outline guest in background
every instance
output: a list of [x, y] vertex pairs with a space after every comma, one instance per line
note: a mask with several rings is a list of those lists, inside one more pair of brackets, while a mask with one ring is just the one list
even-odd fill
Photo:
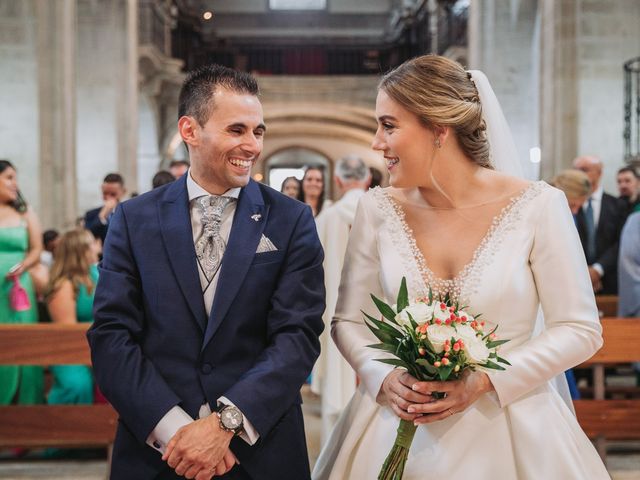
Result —
[[117, 173], [111, 173], [105, 176], [101, 187], [103, 202], [102, 206], [88, 211], [85, 215], [84, 222], [85, 228], [91, 231], [95, 238], [99, 239], [104, 243], [108, 228], [109, 222], [116, 208], [125, 195], [126, 191], [123, 177]]
[[575, 159], [573, 163], [575, 168], [587, 174], [592, 186], [591, 194], [578, 212], [576, 219], [581, 242], [586, 256], [593, 288], [595, 293], [617, 295], [617, 272], [619, 237], [624, 217], [624, 213], [617, 198], [604, 192], [601, 183], [603, 168], [601, 160], [593, 156], [583, 156]]
[[321, 167], [311, 166], [306, 169], [302, 181], [302, 187], [297, 198], [311, 207], [314, 217], [318, 216], [324, 207], [328, 207], [332, 202], [325, 198], [325, 192], [324, 171]]
[[[39, 262], [42, 245], [42, 239], [39, 221], [35, 214], [27, 205], [18, 188], [16, 169], [8, 160], [0, 160], [0, 323], [19, 324], [27, 324], [36, 323], [38, 319], [36, 299], [32, 280], [28, 271]], [[7, 405], [12, 403], [27, 404], [41, 403], [43, 399], [43, 369], [37, 366], [0, 366], [0, 405]]]
[[301, 183], [294, 175], [289, 177], [285, 178], [281, 186], [280, 192], [292, 198], [297, 199], [299, 196], [301, 189]]
[[169, 171], [174, 178], [177, 179], [183, 176], [188, 170], [190, 166], [189, 161], [185, 160], [172, 160], [169, 166]]
[[157, 172], [154, 176], [152, 180], [152, 188], [154, 189], [172, 182], [175, 181], [175, 178], [170, 172], [163, 170]]
[[[591, 192], [591, 183], [587, 174], [582, 171], [573, 169], [569, 169], [561, 172], [549, 183], [564, 192], [577, 227], [577, 217], [583, 205], [587, 200]], [[569, 388], [571, 397], [574, 400], [580, 399], [580, 394], [577, 385], [577, 383], [573, 369], [565, 371], [565, 374]]]
[[340, 353], [335, 344], [330, 338], [331, 322], [335, 312], [341, 273], [350, 232], [358, 203], [368, 188], [371, 177], [370, 172], [364, 161], [356, 156], [348, 156], [336, 162], [335, 173], [335, 181], [338, 188], [343, 194], [340, 200], [322, 211], [316, 219], [318, 234], [325, 252], [323, 264], [325, 273], [326, 307], [323, 317], [326, 327], [321, 337], [321, 354], [317, 361], [312, 377], [312, 392], [322, 395], [322, 443], [326, 440], [341, 413], [354, 395], [356, 388], [356, 373]]
[[627, 215], [638, 209], [640, 206], [640, 176], [635, 168], [629, 166], [625, 166], [618, 170], [617, 175], [617, 182], [619, 193], [619, 197], [626, 210]]
[[568, 204], [575, 221], [577, 222], [577, 216], [582, 206], [587, 200], [591, 192], [591, 183], [588, 176], [580, 170], [569, 169], [563, 171], [554, 177], [550, 184], [564, 192], [567, 198]]
[[[100, 244], [87, 229], [75, 229], [64, 234], [57, 248], [46, 299], [50, 316], [53, 323], [62, 324], [90, 323], [94, 320], [92, 314], [94, 293], [98, 278], [97, 262], [100, 251]], [[54, 379], [54, 383], [47, 397], [47, 404], [93, 404], [93, 377], [90, 367], [83, 365], [57, 365], [50, 367]]]
[[372, 189], [378, 186], [381, 186], [383, 177], [382, 173], [377, 169], [373, 167], [369, 167], [371, 178], [371, 179], [369, 188]]
[[53, 264], [53, 259], [55, 254], [55, 250], [57, 246], [60, 242], [61, 238], [58, 231], [54, 229], [48, 229], [43, 234], [43, 250], [40, 257], [40, 263], [44, 264], [47, 268], [51, 268]]

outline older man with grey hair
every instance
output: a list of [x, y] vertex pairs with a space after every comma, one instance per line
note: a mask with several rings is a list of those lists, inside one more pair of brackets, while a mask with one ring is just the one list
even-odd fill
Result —
[[311, 390], [322, 395], [322, 436], [324, 442], [340, 414], [355, 392], [356, 384], [356, 375], [352, 368], [344, 359], [333, 342], [329, 339], [330, 324], [335, 311], [342, 268], [350, 231], [360, 197], [367, 191], [370, 180], [370, 170], [362, 159], [354, 155], [350, 155], [339, 160], [335, 167], [335, 181], [339, 190], [343, 192], [342, 198], [330, 207], [322, 211], [316, 219], [318, 233], [325, 252], [324, 262], [326, 294], [326, 309], [323, 317], [326, 325], [325, 332], [321, 338], [321, 355], [316, 363]]

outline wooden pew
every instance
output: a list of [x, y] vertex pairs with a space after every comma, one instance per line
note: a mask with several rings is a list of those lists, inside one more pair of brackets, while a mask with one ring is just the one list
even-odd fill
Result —
[[602, 318], [604, 346], [590, 359], [580, 366], [593, 368], [594, 394], [594, 399], [576, 400], [574, 404], [578, 421], [588, 436], [596, 442], [596, 446], [602, 458], [606, 461], [606, 440], [640, 440], [640, 399], [622, 400], [616, 400], [606, 399], [605, 366], [615, 364], [640, 361], [640, 318]]
[[[21, 447], [82, 447], [111, 446], [114, 440], [117, 421], [117, 414], [110, 405], [37, 405], [33, 406], [11, 405], [0, 407], [0, 448]], [[76, 364], [91, 365], [88, 343], [85, 336], [88, 324], [69, 325], [43, 324], [24, 325], [0, 324], [0, 365], [39, 365]]]
[[617, 317], [618, 313], [617, 311], [618, 305], [618, 296], [614, 295], [596, 295], [596, 301], [599, 312], [601, 317]]

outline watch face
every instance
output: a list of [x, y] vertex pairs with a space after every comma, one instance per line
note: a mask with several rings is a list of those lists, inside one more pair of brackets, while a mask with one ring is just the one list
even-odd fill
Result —
[[239, 428], [243, 422], [243, 417], [241, 413], [237, 408], [233, 407], [228, 407], [221, 410], [220, 417], [221, 421], [225, 428], [232, 430]]

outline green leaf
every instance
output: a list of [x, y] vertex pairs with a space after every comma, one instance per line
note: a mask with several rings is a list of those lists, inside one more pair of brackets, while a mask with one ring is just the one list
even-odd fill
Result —
[[433, 304], [433, 292], [431, 286], [429, 286], [429, 292], [428, 297], [430, 305], [432, 302]]
[[403, 361], [399, 359], [376, 359], [376, 361], [387, 364], [400, 367], [407, 368], [407, 366], [404, 361]]
[[451, 373], [455, 367], [454, 363], [450, 363], [450, 364], [446, 366], [442, 366], [438, 368], [438, 374], [441, 381], [446, 381]]
[[[398, 324], [395, 320], [396, 314], [390, 306], [385, 302], [376, 297], [375, 295], [371, 294], [370, 296], [378, 309], [383, 316], [385, 318], [392, 322]], [[398, 306], [399, 313], [401, 310]]]
[[[404, 333], [397, 328], [383, 321], [378, 320], [363, 312], [363, 313], [372, 324], [375, 325], [378, 329], [382, 330], [390, 335], [394, 338], [400, 338], [404, 337]], [[369, 325], [370, 329], [372, 327]]]
[[425, 359], [416, 359], [415, 363], [419, 365], [425, 369], [429, 374], [433, 375], [437, 373], [437, 369], [430, 363]]
[[510, 341], [508, 340], [494, 340], [496, 341], [491, 341], [486, 344], [487, 348], [491, 349], [506, 343]]
[[505, 370], [505, 368], [489, 360], [487, 360], [482, 366], [486, 368], [488, 368], [498, 370]]
[[499, 356], [496, 357], [499, 362], [506, 364], [506, 365], [511, 366], [511, 364], [505, 359]]
[[406, 308], [409, 304], [407, 287], [406, 282], [406, 277], [403, 276], [397, 299], [397, 309], [399, 313]]

